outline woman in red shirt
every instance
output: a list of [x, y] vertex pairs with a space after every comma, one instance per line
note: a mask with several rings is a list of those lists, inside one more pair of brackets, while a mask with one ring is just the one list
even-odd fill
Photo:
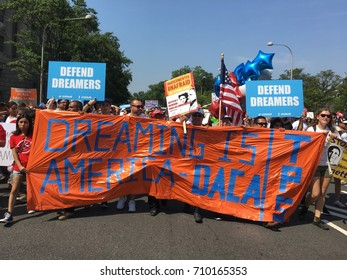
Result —
[[2, 125], [0, 123], [0, 147], [4, 147], [6, 144], [6, 132]]
[[31, 116], [25, 114], [18, 117], [16, 123], [16, 130], [11, 134], [10, 139], [10, 148], [12, 151], [14, 161], [12, 179], [12, 187], [9, 198], [8, 207], [8, 211], [4, 213], [4, 218], [0, 220], [0, 222], [9, 223], [13, 221], [12, 213], [13, 213], [16, 197], [19, 191], [21, 184], [25, 177], [27, 172], [26, 167], [28, 160], [32, 141], [33, 125]]

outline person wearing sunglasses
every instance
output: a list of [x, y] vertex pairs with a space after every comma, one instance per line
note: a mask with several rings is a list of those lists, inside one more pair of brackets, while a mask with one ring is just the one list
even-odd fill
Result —
[[[130, 113], [127, 115], [132, 116], [147, 118], [148, 117], [144, 114], [143, 113], [143, 105], [141, 101], [136, 99], [135, 99], [131, 101], [130, 106]], [[134, 195], [129, 195], [128, 210], [130, 212], [136, 212], [136, 205], [135, 200], [136, 196]], [[118, 201], [116, 206], [118, 210], [122, 210], [123, 209], [128, 198], [127, 196], [121, 196]]]
[[311, 182], [311, 190], [308, 194], [306, 198], [305, 203], [302, 207], [299, 213], [299, 219], [303, 220], [304, 219], [310, 205], [314, 203], [315, 207], [313, 224], [324, 230], [329, 230], [329, 228], [320, 218], [323, 211], [327, 189], [329, 185], [331, 180], [331, 176], [328, 169], [328, 147], [327, 143], [330, 136], [340, 138], [333, 125], [332, 118], [332, 111], [328, 108], [322, 108], [317, 111], [316, 116], [315, 124], [307, 129], [307, 131], [322, 133], [326, 134], [326, 144], [323, 149], [324, 149], [318, 166]]
[[[202, 108], [198, 108], [198, 110], [194, 112], [192, 112], [191, 117], [191, 124], [194, 126], [202, 126], [202, 124], [204, 117], [205, 113], [203, 109]], [[196, 223], [203, 223], [203, 220], [200, 209], [199, 207], [194, 207], [194, 214], [193, 212], [194, 219]], [[185, 203], [184, 211], [187, 213], [189, 212], [190, 205], [187, 203]]]
[[268, 123], [265, 117], [263, 116], [259, 116], [255, 118], [254, 118], [253, 122], [253, 126], [256, 127], [266, 128], [268, 127]]

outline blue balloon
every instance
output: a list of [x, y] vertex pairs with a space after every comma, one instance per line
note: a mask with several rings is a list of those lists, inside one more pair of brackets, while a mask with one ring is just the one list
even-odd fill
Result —
[[214, 93], [215, 93], [217, 97], [219, 97], [220, 91], [221, 78], [219, 74], [218, 76], [214, 83]]
[[245, 82], [244, 78], [243, 77], [243, 73], [244, 63], [242, 63], [238, 65], [234, 70], [234, 74], [237, 80], [239, 85], [243, 85]]
[[250, 80], [256, 80], [258, 79], [260, 74], [259, 67], [259, 62], [253, 62], [247, 61], [244, 67], [243, 68], [243, 77], [245, 81]]
[[257, 55], [252, 62], [253, 63], [259, 63], [258, 70], [259, 68], [259, 71], [266, 69], [273, 69], [272, 61], [274, 54], [275, 53], [270, 53], [270, 54], [262, 52], [260, 49]]

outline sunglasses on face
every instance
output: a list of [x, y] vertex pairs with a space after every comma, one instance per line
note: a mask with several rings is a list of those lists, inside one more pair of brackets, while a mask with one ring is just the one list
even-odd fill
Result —
[[204, 117], [200, 114], [192, 114], [193, 117]]
[[331, 115], [327, 114], [322, 114], [320, 115], [323, 119], [324, 117], [331, 118]]
[[143, 105], [130, 105], [137, 108], [138, 109], [142, 109], [143, 107]]
[[267, 123], [266, 122], [263, 122], [259, 123], [255, 123], [260, 126], [267, 127]]

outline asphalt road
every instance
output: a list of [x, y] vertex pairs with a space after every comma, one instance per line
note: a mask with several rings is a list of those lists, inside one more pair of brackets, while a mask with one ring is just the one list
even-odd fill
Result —
[[[298, 260], [347, 260], [347, 209], [343, 210], [332, 206], [334, 186], [330, 185], [328, 193], [327, 203], [332, 215], [323, 217], [330, 224], [330, 231], [325, 231], [311, 224], [313, 216], [313, 205], [306, 221], [298, 221], [297, 215], [293, 215], [290, 221], [282, 226], [279, 231], [273, 231], [265, 228], [258, 223], [224, 216], [222, 221], [216, 221], [210, 212], [203, 212], [204, 218], [203, 224], [195, 224], [192, 214], [183, 212], [184, 204], [177, 201], [169, 201], [166, 207], [155, 217], [149, 215], [146, 196], [137, 198], [137, 212], [117, 211], [115, 201], [110, 202], [108, 210], [104, 210], [98, 205], [88, 208], [77, 208], [73, 218], [63, 221], [58, 220], [56, 211], [37, 212], [33, 214], [27, 214], [26, 204], [18, 204], [15, 211], [14, 222], [11, 226], [0, 225], [0, 259], [5, 260], [132, 260], [138, 259], [147, 260]], [[0, 188], [0, 216], [6, 211], [9, 192], [6, 185], [2, 184]], [[347, 205], [347, 187], [343, 186], [342, 201]]]

